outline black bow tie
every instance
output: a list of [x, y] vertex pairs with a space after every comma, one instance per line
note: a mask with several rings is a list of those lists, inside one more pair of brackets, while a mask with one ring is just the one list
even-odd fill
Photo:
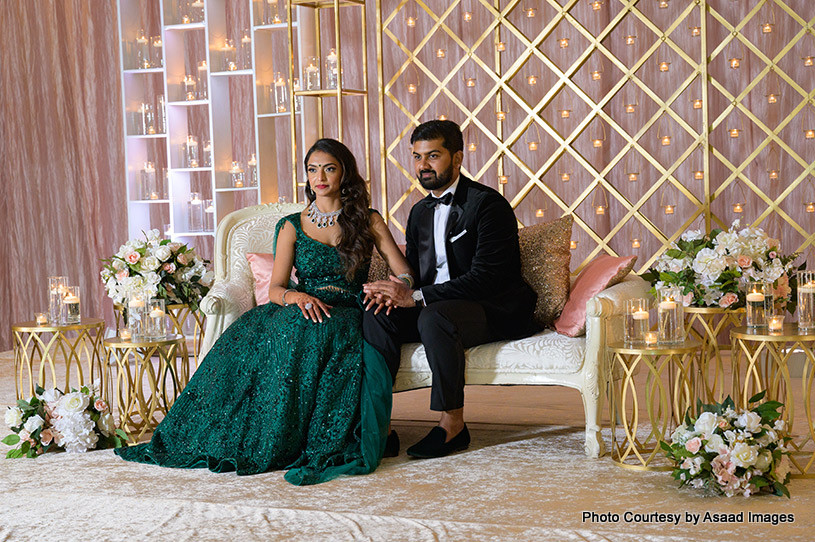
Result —
[[435, 208], [438, 204], [445, 205], [451, 205], [453, 198], [453, 193], [448, 192], [439, 198], [435, 197], [430, 193], [423, 201], [427, 207], [431, 208]]

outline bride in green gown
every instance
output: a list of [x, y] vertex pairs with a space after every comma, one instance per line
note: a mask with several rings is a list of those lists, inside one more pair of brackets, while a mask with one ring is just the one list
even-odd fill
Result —
[[[374, 471], [383, 455], [390, 416], [392, 381], [383, 358], [362, 339], [362, 305], [359, 295], [368, 273], [372, 249], [375, 245], [395, 274], [410, 274], [410, 269], [381, 216], [370, 208], [370, 196], [351, 153], [341, 142], [321, 138], [308, 151], [305, 161], [307, 173], [306, 194], [311, 204], [302, 212], [286, 216], [278, 222], [275, 234], [275, 262], [270, 289], [270, 303], [253, 308], [232, 324], [219, 338], [148, 443], [115, 450], [125, 460], [178, 468], [208, 468], [214, 472], [236, 471], [239, 476], [286, 468], [285, 480], [298, 485], [321, 483], [344, 474], [364, 474]], [[298, 284], [294, 290], [288, 287], [292, 266], [296, 269]]]

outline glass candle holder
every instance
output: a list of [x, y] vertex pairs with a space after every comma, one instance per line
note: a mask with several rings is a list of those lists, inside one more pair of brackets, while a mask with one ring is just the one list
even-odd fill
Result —
[[157, 133], [162, 134], [166, 134], [166, 128], [167, 124], [166, 119], [166, 106], [165, 99], [163, 94], [159, 94], [157, 97], [157, 101], [155, 125]]
[[138, 69], [149, 69], [151, 66], [149, 40], [144, 30], [145, 29], [140, 29], [135, 40], [134, 48], [135, 50], [137, 66]]
[[36, 312], [38, 313], [34, 313], [34, 320], [36, 324], [37, 325], [42, 326], [47, 324], [48, 322], [48, 318], [46, 313], [42, 312]]
[[278, 72], [275, 76], [274, 85], [274, 112], [281, 113], [288, 111], [289, 101], [287, 84], [281, 73]]
[[645, 335], [650, 331], [650, 313], [649, 315], [650, 301], [641, 297], [636, 299], [628, 299], [625, 303], [625, 342], [630, 345], [641, 345], [645, 343]]
[[252, 187], [258, 187], [258, 174], [256, 154], [252, 153], [247, 163], [247, 177], [248, 185]]
[[68, 286], [62, 301], [62, 321], [66, 324], [70, 324], [79, 323], [81, 319], [80, 302], [80, 286]]
[[137, 130], [140, 135], [147, 135], [156, 133], [154, 108], [152, 104], [146, 103], [140, 103], [136, 116], [137, 120]]
[[200, 100], [206, 100], [208, 97], [208, 68], [206, 60], [198, 62], [197, 71], [197, 98]]
[[326, 87], [330, 89], [335, 89], [338, 85], [338, 70], [337, 55], [335, 49], [331, 48], [326, 58]]
[[658, 333], [656, 332], [650, 331], [645, 334], [644, 342], [646, 346], [656, 346], [658, 343]]
[[203, 167], [211, 167], [213, 163], [212, 145], [210, 140], [206, 140], [203, 149]]
[[234, 40], [230, 39], [225, 39], [224, 44], [221, 48], [222, 63], [221, 70], [224, 71], [233, 71], [237, 70], [237, 52], [234, 44]]
[[[295, 96], [294, 105], [295, 113], [300, 113], [302, 106], [302, 96]], [[293, 80], [293, 92], [297, 92], [301, 90], [300, 79], [295, 77]]]
[[658, 339], [661, 344], [681, 344], [684, 340], [684, 331], [683, 308], [681, 292], [678, 287], [665, 287], [657, 290], [658, 328]]
[[188, 135], [182, 150], [184, 167], [191, 168], [195, 168], [199, 167], [199, 158], [198, 139], [196, 136]]
[[140, 198], [143, 200], [160, 199], [156, 177], [156, 169], [153, 162], [148, 161], [144, 162], [144, 166], [140, 173]]
[[243, 188], [245, 183], [245, 177], [244, 170], [240, 166], [237, 161], [232, 161], [231, 166], [229, 171], [230, 179], [231, 183], [234, 188]]
[[52, 276], [48, 278], [49, 297], [48, 318], [49, 322], [53, 324], [58, 324], [61, 318], [62, 304], [62, 300], [64, 296], [67, 285], [67, 277], [63, 276]]
[[162, 39], [160, 35], [151, 37], [150, 61], [152, 67], [163, 67], [163, 43]]
[[183, 78], [184, 96], [185, 101], [193, 101], [197, 99], [197, 93], [196, 89], [197, 83], [197, 78], [192, 75], [188, 74]]
[[[146, 305], [146, 294], [139, 292], [137, 293], [131, 293], [128, 298], [126, 324], [125, 329], [128, 331], [127, 336], [132, 339], [138, 341], [145, 337], [144, 316]], [[126, 338], [120, 334], [120, 338]]]
[[320, 62], [318, 57], [312, 56], [307, 59], [306, 64], [303, 69], [303, 74], [305, 85], [305, 90], [315, 90], [320, 88]]
[[753, 328], [764, 327], [767, 325], [767, 317], [773, 314], [773, 304], [772, 283], [761, 281], [751, 281], [747, 283], [746, 298], [746, 325]]
[[147, 303], [145, 315], [145, 325], [147, 337], [151, 339], [162, 339], [166, 337], [167, 333], [167, 315], [165, 309], [165, 300], [151, 297]]
[[777, 315], [769, 316], [767, 320], [768, 330], [771, 332], [779, 333], [783, 331], [784, 319], [784, 315], [782, 314]]
[[800, 332], [809, 333], [815, 331], [815, 271], [799, 271], [797, 273], [798, 325]]
[[188, 202], [188, 226], [190, 232], [199, 232], [203, 230], [203, 203], [198, 192], [191, 192], [189, 201]]
[[204, 216], [204, 220], [203, 229], [206, 231], [214, 231], [215, 227], [215, 223], [214, 219], [215, 215], [215, 209], [214, 204], [212, 199], [203, 199]]
[[239, 69], [252, 69], [252, 40], [250, 30], [244, 30], [240, 42], [240, 48], [238, 54], [238, 59]]
[[189, 7], [188, 12], [191, 22], [200, 22], [204, 21], [205, 15], [204, 8], [204, 0], [187, 0], [189, 3]]
[[263, 24], [279, 24], [283, 22], [282, 20], [281, 13], [279, 9], [278, 0], [261, 0], [261, 19]]

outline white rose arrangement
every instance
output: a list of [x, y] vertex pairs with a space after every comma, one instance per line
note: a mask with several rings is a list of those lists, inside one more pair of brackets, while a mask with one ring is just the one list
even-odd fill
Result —
[[729, 308], [734, 309], [743, 307], [745, 303], [744, 285], [750, 280], [772, 282], [774, 296], [779, 309], [787, 309], [791, 314], [795, 311], [797, 302], [795, 270], [805, 268], [805, 263], [796, 269], [792, 264], [799, 254], [781, 255], [779, 240], [770, 238], [762, 229], [750, 226], [741, 230], [737, 219], [727, 231], [715, 229], [708, 235], [698, 230], [688, 230], [658, 258], [653, 267], [641, 276], [652, 284], [654, 291], [661, 286], [676, 286], [681, 289], [685, 306]]
[[64, 394], [56, 388], [45, 390], [37, 385], [35, 396], [26, 401], [18, 399], [17, 406], [9, 407], [5, 413], [5, 421], [13, 433], [5, 437], [1, 442], [11, 446], [19, 445], [7, 452], [6, 458], [28, 457], [32, 458], [51, 450], [63, 449], [70, 453], [81, 453], [95, 448], [122, 447], [127, 439], [126, 433], [120, 429], [116, 429], [109, 405], [99, 397], [98, 383]]
[[[699, 400], [697, 408], [701, 412], [695, 420], [686, 414], [684, 423], [677, 428], [670, 437], [670, 443], [662, 441], [661, 446], [669, 459], [674, 463], [673, 476], [680, 484], [724, 494], [729, 497], [740, 494], [746, 497], [760, 493], [790, 496], [787, 486], [791, 465], [786, 444], [791, 438], [783, 435], [787, 425], [780, 417], [779, 409], [784, 405], [776, 401], [766, 401], [747, 411], [736, 412], [732, 398], [728, 397], [720, 404], [704, 405]], [[749, 404], [759, 403], [765, 395], [763, 391], [749, 399]]]
[[109, 296], [115, 303], [125, 307], [131, 294], [146, 293], [151, 297], [165, 299], [167, 303], [188, 304], [192, 310], [197, 310], [199, 301], [208, 293], [215, 274], [206, 267], [210, 262], [197, 255], [194, 249], [184, 244], [161, 238], [158, 230], [154, 229], [145, 233], [145, 240], [131, 240], [120, 247], [116, 254], [106, 260], [100, 274]]

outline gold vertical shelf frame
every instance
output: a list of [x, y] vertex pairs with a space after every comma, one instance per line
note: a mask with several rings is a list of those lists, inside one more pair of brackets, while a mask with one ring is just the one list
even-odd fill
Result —
[[[370, 126], [368, 96], [366, 4], [364, 0], [289, 0], [287, 4], [288, 15], [287, 19], [289, 43], [289, 91], [291, 128], [292, 176], [293, 201], [297, 203], [299, 190], [305, 183], [297, 183], [299, 164], [294, 101], [301, 97], [317, 98], [317, 134], [321, 139], [324, 135], [323, 114], [323, 100], [327, 98], [337, 98], [337, 122], [338, 140], [343, 141], [344, 118], [343, 113], [343, 96], [360, 96], [363, 101], [363, 122], [365, 151], [366, 179], [370, 184], [371, 172]], [[301, 84], [301, 90], [294, 91], [293, 84], [295, 73], [294, 42], [292, 15], [295, 7], [311, 8], [317, 12], [314, 18], [314, 29], [315, 49], [322, 65], [321, 46], [321, 25], [319, 11], [325, 9], [334, 9], [334, 44], [337, 60], [337, 87], [333, 89], [304, 90], [305, 80]], [[350, 8], [360, 9], [360, 28], [362, 61], [362, 88], [355, 89], [345, 88], [343, 81], [343, 67], [340, 30], [340, 8]], [[321, 87], [326, 78], [321, 75]], [[320, 66], [322, 74], [324, 66]], [[305, 109], [305, 102], [301, 108]], [[378, 61], [381, 65], [381, 56]]]
[[[509, 164], [527, 181], [508, 190], [506, 185], [497, 185], [515, 209], [539, 188], [563, 214], [575, 214], [576, 224], [596, 244], [575, 272], [600, 253], [617, 254], [612, 246], [615, 236], [624, 234], [624, 225], [633, 219], [662, 244], [641, 258], [641, 270], [647, 269], [697, 219], [703, 220], [706, 230], [729, 225], [728, 216], [714, 212], [713, 205], [736, 180], [757, 197], [766, 208], [753, 222], [758, 226], [774, 214], [804, 239], [798, 247], [788, 247], [800, 251], [815, 243], [815, 232], [809, 231], [784, 209], [781, 204], [815, 174], [815, 160], [799, 152], [780, 134], [809, 103], [815, 104], [815, 90], [807, 91], [781, 68], [783, 58], [796, 54], [795, 46], [805, 40], [815, 40], [815, 13], [798, 14], [787, 0], [761, 0], [750, 5], [741, 21], [730, 22], [707, 0], [689, 0], [670, 4], [676, 13], [661, 27], [648, 18], [640, 0], [615, 0], [606, 25], [592, 32], [571, 12], [582, 0], [539, 0], [553, 12], [531, 35], [520, 31], [511, 18], [513, 11], [523, 8], [523, 0], [473, 0], [481, 12], [492, 14], [479, 35], [465, 44], [453, 21], [463, 1], [453, 0], [436, 9], [420, 0], [414, 3], [429, 23], [426, 35], [419, 35], [416, 45], [400, 40], [392, 27], [402, 21], [406, 0], [376, 0], [378, 93], [380, 126], [382, 210], [387, 222], [404, 232], [396, 216], [413, 191], [421, 190], [408, 168], [396, 158], [396, 150], [441, 95], [446, 95], [463, 116], [462, 128], [479, 131], [483, 141], [493, 143], [496, 151], [484, 156], [484, 165], [470, 176], [493, 187], [494, 179], [483, 177], [489, 167], [497, 167], [499, 177]], [[747, 168], [771, 142], [802, 171], [777, 196], [770, 196], [767, 188], [747, 178]], [[710, 137], [733, 112], [747, 118], [758, 131], [755, 150], [731, 163]], [[771, 70], [796, 102], [775, 125], [749, 108], [748, 93], [762, 85]], [[690, 68], [674, 93], [662, 97], [640, 77], [645, 64], [657, 56], [661, 45], [667, 47], [675, 63]], [[627, 131], [606, 109], [611, 100], [624, 89], [624, 84], [633, 84], [638, 94], [657, 106], [656, 112], [644, 120], [640, 127]], [[731, 41], [757, 62], [761, 69], [733, 95], [718, 79], [713, 64], [721, 62]], [[609, 173], [632, 151], [657, 172], [653, 184], [632, 198], [608, 181]], [[760, 18], [758, 13], [768, 5], [788, 19], [791, 32], [779, 51], [770, 55], [759, 41], [751, 42], [747, 32]], [[623, 139], [621, 148], [599, 165], [577, 150], [575, 143], [596, 118], [607, 124], [612, 136]], [[630, 65], [606, 45], [613, 31], [630, 19], [657, 37]], [[512, 89], [511, 79], [534, 58], [558, 79], [537, 103], [528, 103]], [[578, 217], [578, 208], [598, 186], [603, 188], [622, 210], [607, 233], [597, 233], [590, 220]], [[435, 73], [416, 58], [433, 35], [441, 35], [463, 49], [462, 61], [450, 68], [451, 74]], [[645, 206], [667, 186], [693, 208], [678, 225], [660, 226], [648, 217]], [[547, 172], [555, 171], [561, 158], [567, 158], [591, 178], [584, 191], [563, 199], [541, 180]], [[467, 107], [447, 86], [467, 60], [482, 68], [489, 83], [474, 107]], [[560, 67], [537, 46], [553, 37], [563, 24], [587, 43], [571, 66]], [[665, 165], [643, 143], [662, 115], [687, 142]], [[555, 141], [556, 150], [543, 163], [530, 167], [511, 148], [532, 124], [538, 125], [544, 139]], [[605, 65], [621, 72], [602, 96], [593, 99], [573, 79], [599, 53]], [[544, 118], [544, 109], [549, 108], [565, 90], [590, 111], [563, 135]], [[411, 62], [436, 89], [415, 111], [400, 101], [398, 81]], [[680, 167], [699, 146], [702, 150], [702, 194], [697, 194], [683, 176]], [[701, 123], [686, 120], [679, 100], [693, 84], [700, 84]], [[511, 126], [479, 121], [479, 115], [493, 106], [502, 111], [509, 105], [523, 120]], [[480, 45], [509, 38], [522, 46], [518, 53], [503, 59], [495, 49], [478, 57]], [[697, 29], [698, 48], [683, 47], [673, 36], [687, 27]], [[405, 53], [392, 68], [383, 66], [383, 41]], [[722, 112], [710, 108], [719, 94], [729, 103]], [[720, 30], [728, 32], [721, 40], [708, 40]], [[720, 171], [712, 179], [711, 166]]]

